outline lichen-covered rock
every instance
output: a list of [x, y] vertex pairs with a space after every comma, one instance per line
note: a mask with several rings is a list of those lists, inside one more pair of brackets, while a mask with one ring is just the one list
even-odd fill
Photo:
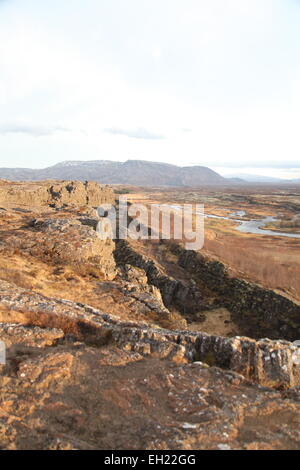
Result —
[[258, 337], [265, 336], [274, 339], [279, 339], [283, 338], [292, 341], [296, 340], [300, 338], [300, 305], [294, 302], [290, 299], [271, 290], [250, 282], [238, 278], [234, 278], [229, 275], [228, 270], [221, 262], [211, 261], [201, 254], [194, 251], [185, 250], [177, 245], [174, 248], [179, 256], [178, 264], [192, 274], [194, 278], [199, 280], [218, 295], [220, 303], [228, 308], [232, 313], [232, 318], [248, 336], [259, 338]]
[[163, 358], [181, 357], [182, 360], [187, 362], [202, 361], [211, 366], [216, 366], [242, 374], [245, 378], [262, 385], [282, 389], [296, 386], [300, 384], [300, 348], [288, 342], [265, 340], [257, 341], [242, 337], [228, 338], [187, 331], [171, 331], [160, 329], [153, 329], [132, 323], [125, 323], [107, 314], [86, 305], [58, 299], [50, 299], [38, 294], [21, 289], [6, 282], [0, 281], [1, 294], [0, 299], [0, 321], [30, 323], [39, 326], [51, 326], [71, 333], [81, 340], [102, 344], [108, 342], [112, 342], [122, 348], [138, 352], [143, 355], [152, 355]]
[[124, 265], [121, 271], [122, 278], [126, 281], [123, 284], [123, 291], [140, 302], [145, 304], [145, 306], [154, 311], [161, 312], [168, 312], [168, 309], [165, 307], [160, 290], [156, 287], [148, 283], [148, 279], [145, 273], [142, 269], [137, 268], [130, 265]]
[[[131, 449], [166, 450], [243, 449], [247, 450], [300, 449], [299, 425], [300, 405], [296, 388], [282, 392], [248, 383], [242, 375], [215, 367], [208, 367], [201, 362], [187, 363], [180, 354], [183, 348], [179, 346], [168, 356], [169, 342], [162, 343], [162, 356], [120, 348], [112, 343], [100, 346], [91, 345], [62, 336], [57, 344], [51, 342], [57, 333], [51, 334], [48, 328], [43, 334], [44, 338], [49, 337], [49, 344], [39, 348], [29, 347], [42, 336], [40, 328], [27, 326], [26, 337], [31, 333], [31, 340], [26, 350], [16, 347], [11, 353], [7, 366], [0, 371], [0, 448], [10, 450], [21, 449], [62, 450], [79, 449], [94, 450], [98, 449], [121, 450]], [[10, 330], [10, 342], [19, 337], [21, 326], [7, 325]]]
[[161, 293], [164, 304], [167, 308], [174, 307], [186, 314], [199, 312], [201, 309], [208, 308], [203, 301], [203, 296], [199, 288], [166, 275], [156, 265], [154, 261], [139, 253], [133, 249], [127, 241], [118, 241], [115, 256], [116, 262], [121, 265], [127, 264], [143, 270], [148, 279], [148, 283], [159, 289]]
[[113, 279], [116, 274], [115, 262], [113, 256], [115, 245], [114, 241], [109, 239], [105, 240], [101, 240], [95, 230], [91, 226], [83, 225], [76, 217], [76, 213], [69, 218], [58, 218], [53, 215], [51, 218], [45, 217], [30, 220], [27, 225], [21, 226], [18, 230], [14, 230], [9, 238], [4, 239], [2, 245], [2, 251], [17, 250], [24, 254], [47, 262], [52, 264], [69, 265], [75, 266], [81, 271], [92, 269], [98, 277], [106, 279]]
[[114, 204], [115, 197], [113, 191], [106, 185], [100, 185], [94, 182], [88, 182], [84, 183], [77, 181], [55, 181], [33, 182], [9, 182], [0, 180], [0, 204], [8, 204], [25, 205], [30, 207], [50, 205], [49, 204], [60, 206], [64, 205], [83, 206], [87, 205], [97, 207], [103, 204]]
[[[44, 258], [48, 256], [52, 262], [56, 263], [83, 264], [87, 267], [89, 265], [97, 267], [106, 279], [113, 279], [115, 275], [115, 264], [113, 256], [113, 252], [115, 247], [113, 240], [101, 240], [98, 236], [97, 232], [91, 227], [86, 225], [82, 225], [80, 221], [71, 219], [45, 219], [34, 221], [33, 225], [34, 231], [31, 237], [33, 243], [30, 249], [30, 254], [34, 256], [39, 256]], [[21, 239], [21, 249], [24, 249], [22, 245]]]
[[[272, 309], [273, 296], [241, 280], [229, 280], [223, 265], [215, 262], [193, 267], [194, 259], [189, 255], [184, 269], [176, 264], [180, 252], [164, 262], [163, 245], [153, 246], [144, 247], [140, 242], [118, 242], [115, 254], [119, 266], [116, 270], [113, 256], [114, 242], [100, 240], [95, 230], [98, 222], [94, 208], [100, 202], [108, 202], [110, 193], [87, 184], [82, 186], [69, 182], [25, 184], [0, 183], [0, 188], [13, 203], [5, 202], [0, 210], [0, 340], [6, 344], [6, 363], [0, 365], [0, 449], [225, 449], [300, 449], [299, 419], [300, 347], [287, 341], [253, 340], [241, 330], [216, 330], [214, 321], [231, 323], [231, 314], [207, 308], [216, 301], [231, 302], [232, 315], [241, 313], [254, 332], [253, 324], [258, 320], [258, 331], [284, 331], [287, 318], [297, 324], [297, 318], [290, 315], [281, 301]], [[205, 290], [205, 283], [197, 279], [206, 272], [213, 290]], [[201, 323], [199, 313], [206, 318], [207, 324]], [[258, 297], [251, 300], [251, 292]]]

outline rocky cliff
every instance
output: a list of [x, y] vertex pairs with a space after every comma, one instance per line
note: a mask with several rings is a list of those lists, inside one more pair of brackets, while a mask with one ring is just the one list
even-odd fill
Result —
[[79, 181], [49, 181], [34, 183], [35, 182], [11, 183], [4, 180], [0, 180], [0, 204], [9, 204], [26, 205], [32, 207], [36, 206], [55, 205], [62, 205], [85, 206], [85, 205], [97, 207], [102, 204], [109, 203], [113, 204], [115, 199], [113, 191], [107, 186], [98, 184], [93, 182], [87, 182], [83, 183]]
[[[197, 258], [195, 254], [183, 251], [176, 245], [177, 255], [168, 265], [154, 255], [157, 248], [137, 242], [133, 244], [122, 241], [100, 241], [95, 230], [97, 219], [94, 205], [114, 200], [110, 189], [87, 184], [62, 182], [54, 186], [45, 182], [19, 185], [6, 183], [1, 184], [0, 235], [0, 340], [6, 344], [6, 363], [0, 366], [0, 448], [9, 449], [299, 449], [300, 383], [300, 349], [279, 335], [277, 340], [253, 338], [239, 334], [224, 336], [194, 325], [194, 318], [210, 318], [217, 303], [230, 298], [230, 288], [237, 288], [227, 279], [222, 267]], [[257, 304], [256, 321], [265, 316], [272, 330], [289, 334], [290, 330], [280, 329], [274, 319], [280, 315], [280, 323], [288, 317], [288, 309], [283, 312], [284, 302], [271, 317], [273, 297], [262, 303], [260, 294], [253, 300], [252, 315]], [[243, 287], [231, 295], [232, 314], [246, 322], [250, 296], [239, 297], [237, 292], [245, 292]], [[207, 296], [210, 287], [213, 300]], [[222, 284], [225, 294], [218, 292]], [[265, 332], [262, 321], [258, 327]]]
[[228, 270], [222, 263], [209, 260], [197, 252], [184, 250], [177, 245], [173, 247], [179, 256], [178, 263], [192, 274], [194, 278], [199, 279], [220, 295], [222, 303], [231, 311], [235, 320], [246, 330], [248, 335], [255, 337], [265, 336], [276, 339], [284, 338], [293, 341], [300, 339], [300, 305], [286, 297], [256, 284], [238, 278], [234, 278], [228, 274]]
[[[0, 336], [7, 345], [7, 365], [0, 367], [1, 400], [0, 417], [0, 448], [11, 449], [247, 449], [299, 449], [299, 425], [300, 395], [299, 388], [289, 388], [299, 381], [297, 361], [299, 352], [287, 342], [255, 341], [245, 338], [226, 339], [218, 337], [150, 328], [144, 325], [125, 322], [87, 305], [38, 295], [1, 281], [1, 313]], [[257, 381], [265, 386], [256, 386]]]

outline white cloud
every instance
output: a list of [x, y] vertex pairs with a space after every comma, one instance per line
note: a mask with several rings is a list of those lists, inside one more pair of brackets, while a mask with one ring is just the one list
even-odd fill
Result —
[[152, 57], [156, 59], [157, 59], [161, 58], [162, 54], [162, 51], [160, 47], [158, 46], [155, 47], [154, 46], [151, 52]]
[[107, 133], [114, 135], [121, 135], [137, 139], [156, 140], [160, 140], [165, 138], [166, 137], [162, 135], [157, 133], [152, 132], [144, 128], [139, 128], [131, 130], [122, 129], [118, 127], [111, 127], [113, 128], [108, 128], [104, 130]]
[[35, 125], [31, 125], [19, 123], [1, 124], [0, 122], [0, 135], [11, 134], [23, 134], [32, 136], [37, 137], [46, 136], [50, 136], [60, 132], [70, 132], [70, 129], [65, 128], [61, 126], [55, 125], [57, 126], [47, 126], [47, 127]]
[[[253, 163], [263, 161], [273, 166], [284, 160], [298, 161], [300, 148], [298, 132], [300, 93], [300, 50], [293, 38], [298, 35], [297, 15], [293, 11], [293, 19], [285, 9], [289, 24], [284, 24], [283, 3], [276, 0], [191, 0], [187, 2], [180, 0], [153, 1], [146, 11], [144, 0], [111, 0], [107, 2], [72, 0], [72, 8], [67, 0], [22, 1], [16, 0], [0, 10], [0, 124], [0, 153], [8, 164], [23, 164], [27, 154], [33, 158], [25, 166], [40, 166], [39, 155], [43, 154], [49, 165], [60, 160], [107, 158], [121, 160], [136, 158], [167, 161], [179, 164], [190, 162], [219, 166], [242, 161]], [[43, 135], [43, 139], [28, 139], [28, 135]]]

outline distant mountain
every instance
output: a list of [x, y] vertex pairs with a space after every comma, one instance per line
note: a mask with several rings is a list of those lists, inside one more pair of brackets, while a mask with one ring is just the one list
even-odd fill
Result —
[[260, 175], [244, 174], [233, 174], [229, 176], [232, 179], [241, 179], [249, 183], [279, 183], [283, 184], [290, 183], [299, 183], [300, 179], [285, 179], [279, 178]]
[[247, 181], [243, 179], [238, 177], [227, 177], [226, 179], [229, 181], [240, 184], [245, 184], [246, 182]]
[[171, 164], [153, 162], [138, 160], [129, 160], [125, 162], [116, 162], [104, 160], [94, 160], [92, 161], [66, 161], [44, 169], [36, 170], [32, 169], [10, 168], [4, 168], [0, 169], [0, 178], [15, 181], [23, 181], [52, 179], [81, 180], [81, 181], [90, 180], [105, 184], [128, 184], [140, 186], [192, 186], [196, 187], [201, 185], [236, 184], [235, 180], [226, 179], [207, 167], [201, 166], [193, 166], [181, 167]]

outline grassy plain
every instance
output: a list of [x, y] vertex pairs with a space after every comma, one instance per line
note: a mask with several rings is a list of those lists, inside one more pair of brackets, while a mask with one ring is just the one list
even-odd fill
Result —
[[[220, 260], [228, 266], [232, 274], [257, 283], [280, 292], [295, 299], [300, 301], [300, 238], [272, 235], [265, 235], [250, 233], [243, 233], [236, 230], [239, 223], [233, 220], [205, 218], [205, 243], [203, 249], [203, 253], [214, 259]], [[262, 219], [268, 216], [276, 217], [280, 221], [268, 225], [269, 229], [293, 234], [299, 234], [299, 228], [289, 226], [285, 228], [285, 221], [293, 220], [300, 212], [300, 185], [287, 186], [253, 185], [245, 186], [193, 188], [144, 188], [122, 187], [122, 191], [128, 191], [127, 195], [130, 202], [158, 203], [171, 204], [196, 203], [204, 204], [206, 214], [229, 217], [237, 211], [245, 211], [242, 220]]]

